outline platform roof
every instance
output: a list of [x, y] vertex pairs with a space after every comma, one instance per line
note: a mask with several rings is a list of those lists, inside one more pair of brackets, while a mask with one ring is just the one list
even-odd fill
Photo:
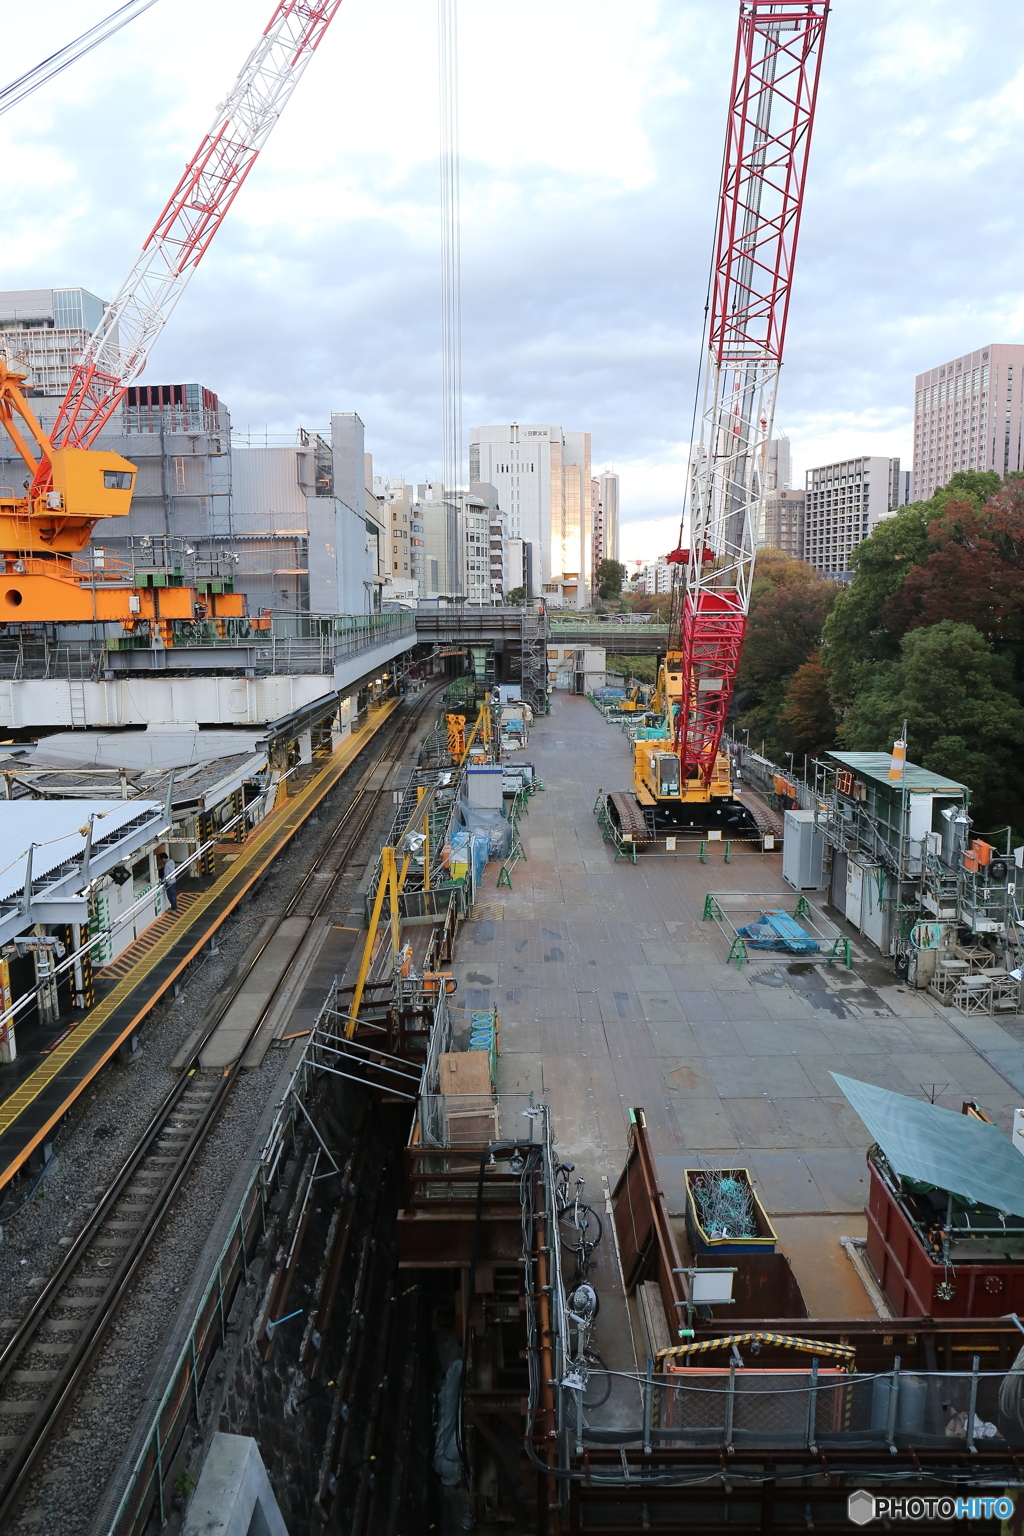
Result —
[[889, 773], [892, 756], [890, 752], [831, 752], [827, 755], [834, 761], [856, 773], [859, 777], [872, 780], [891, 789], [906, 789], [918, 792], [947, 793], [957, 795], [969, 793], [968, 786], [909, 762], [905, 764], [903, 775], [899, 780], [890, 780]]
[[[101, 874], [104, 863], [99, 845], [116, 847], [118, 859], [153, 837], [163, 821], [163, 807], [159, 802], [144, 800], [95, 800], [37, 801], [20, 799], [0, 802], [0, 902], [8, 900], [24, 891], [29, 844], [34, 844], [32, 866], [33, 884], [68, 865], [80, 863], [85, 847], [89, 816], [93, 816], [93, 873]], [[136, 825], [138, 835], [132, 838], [129, 827]]]
[[191, 768], [243, 753], [252, 756], [267, 739], [267, 730], [161, 729], [150, 727], [143, 731], [125, 730], [110, 732], [61, 732], [42, 738], [24, 758], [25, 765], [44, 764], [93, 765], [127, 770], [174, 769]]
[[832, 1072], [831, 1076], [856, 1111], [897, 1175], [1024, 1219], [1024, 1158], [994, 1124]]

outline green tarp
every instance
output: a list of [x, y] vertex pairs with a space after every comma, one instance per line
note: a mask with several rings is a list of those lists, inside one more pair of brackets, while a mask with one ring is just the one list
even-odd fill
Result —
[[896, 1174], [1024, 1219], [1024, 1158], [993, 1124], [831, 1072], [832, 1077], [852, 1105]]

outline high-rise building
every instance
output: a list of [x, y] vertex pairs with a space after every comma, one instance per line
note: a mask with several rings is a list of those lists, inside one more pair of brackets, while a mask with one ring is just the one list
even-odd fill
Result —
[[765, 484], [766, 491], [770, 492], [790, 489], [792, 484], [791, 446], [788, 436], [784, 433], [779, 433], [770, 440], [767, 457]]
[[792, 558], [800, 560], [804, 559], [805, 533], [805, 491], [787, 489], [769, 490], [763, 501], [763, 537], [760, 542], [763, 547], [778, 550]]
[[595, 574], [603, 559], [618, 560], [619, 536], [619, 476], [613, 472], [605, 471], [591, 481], [592, 560]]
[[994, 471], [1001, 476], [1024, 469], [1024, 345], [991, 344], [918, 375], [915, 381], [915, 396], [913, 500], [927, 500], [937, 488], [946, 485], [954, 472], [966, 470]]
[[26, 388], [32, 395], [63, 397], [69, 385], [72, 372], [88, 339], [98, 327], [103, 317], [105, 302], [83, 288], [0, 291], [0, 354], [9, 366], [27, 373]]
[[662, 556], [655, 561], [645, 564], [635, 573], [632, 579], [634, 592], [639, 595], [653, 596], [671, 593], [676, 566], [669, 564], [666, 557]]
[[[783, 524], [789, 522], [789, 508], [778, 509], [772, 502], [772, 498], [791, 489], [792, 470], [790, 441], [786, 434], [781, 433], [770, 440], [764, 462], [762, 488], [763, 498], [757, 510], [757, 522], [754, 532], [756, 547], [782, 548], [777, 540]], [[769, 527], [769, 515], [773, 520]], [[799, 552], [794, 557], [802, 558]]]
[[377, 475], [373, 479], [373, 496], [379, 509], [379, 520], [385, 530], [384, 568], [394, 582], [418, 579], [418, 557], [422, 548], [422, 541], [418, 535], [417, 508], [413, 498], [413, 487], [401, 477], [387, 479]]
[[542, 585], [558, 582], [571, 573], [580, 590], [589, 590], [592, 581], [591, 492], [591, 441], [589, 432], [564, 432], [562, 427], [515, 424], [472, 428], [470, 436], [470, 481], [487, 483], [495, 487], [499, 505], [506, 518], [508, 538], [521, 538], [533, 545], [537, 562], [533, 578]]
[[900, 460], [876, 456], [865, 456], [809, 470], [806, 474], [803, 558], [822, 574], [844, 580], [851, 574], [851, 553], [885, 517], [892, 516], [900, 504]]
[[520, 538], [512, 538], [505, 541], [505, 594], [522, 588], [528, 598], [535, 595], [533, 571], [533, 547], [531, 543]]
[[462, 592], [470, 605], [491, 605], [494, 599], [492, 584], [492, 548], [495, 538], [492, 521], [496, 520], [499, 561], [496, 578], [500, 596], [502, 563], [501, 556], [501, 518], [495, 489], [491, 485], [474, 482], [468, 492], [459, 492], [458, 499], [461, 515], [462, 555]]

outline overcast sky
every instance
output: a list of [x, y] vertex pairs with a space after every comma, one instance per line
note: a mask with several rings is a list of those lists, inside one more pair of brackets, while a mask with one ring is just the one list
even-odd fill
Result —
[[[737, 14], [737, 0], [519, 0], [515, 7], [460, 0], [465, 423], [536, 421], [592, 431], [594, 468], [613, 466], [622, 475], [623, 557], [651, 557], [675, 545]], [[913, 374], [989, 341], [1023, 341], [1021, 143], [1024, 112], [1024, 5], [1001, 0], [833, 0], [777, 420], [792, 438], [795, 471], [857, 453], [899, 454], [910, 468]], [[149, 382], [200, 380], [221, 394], [239, 431], [325, 426], [331, 409], [358, 411], [379, 472], [420, 480], [440, 472], [440, 337], [435, 0], [348, 0], [151, 358]], [[81, 285], [110, 298], [272, 8], [271, 0], [164, 0], [0, 125], [5, 170], [0, 287]], [[112, 9], [115, 0], [47, 0], [45, 7], [4, 7], [4, 69], [10, 79]]]

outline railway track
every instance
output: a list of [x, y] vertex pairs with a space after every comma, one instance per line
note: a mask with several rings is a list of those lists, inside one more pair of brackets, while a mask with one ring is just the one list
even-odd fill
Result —
[[279, 916], [250, 956], [191, 1050], [190, 1059], [68, 1251], [0, 1354], [0, 1528], [6, 1525], [44, 1451], [91, 1368], [133, 1282], [238, 1079], [246, 1052], [256, 1041], [288, 976], [287, 970], [267, 996], [232, 1067], [220, 1073], [202, 1073], [200, 1057], [241, 992], [283, 923], [295, 915], [315, 920], [326, 907], [375, 813], [386, 774], [380, 771], [399, 762], [417, 725], [433, 700], [433, 693], [424, 696], [362, 775], [340, 818]]

